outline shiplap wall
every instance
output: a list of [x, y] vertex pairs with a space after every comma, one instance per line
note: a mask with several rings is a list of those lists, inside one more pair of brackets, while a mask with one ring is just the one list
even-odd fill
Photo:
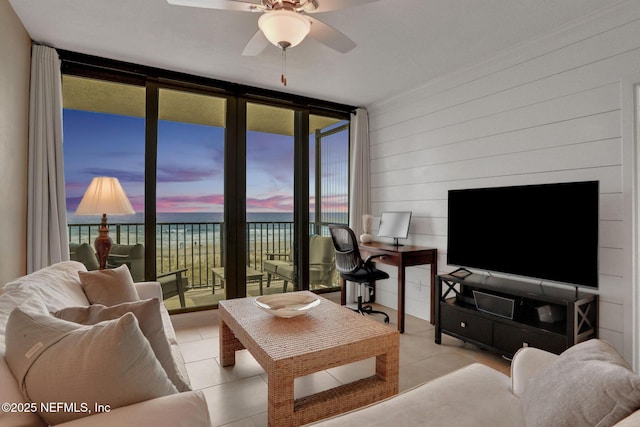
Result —
[[[408, 243], [438, 248], [439, 273], [453, 270], [446, 263], [447, 239], [447, 191], [451, 189], [590, 180], [600, 180], [599, 278], [600, 282], [599, 336], [609, 341], [631, 361], [632, 357], [632, 307], [631, 250], [624, 235], [631, 232], [631, 213], [624, 203], [623, 166], [623, 142], [621, 126], [621, 78], [640, 72], [640, 1], [628, 1], [510, 50], [483, 62], [431, 82], [410, 92], [368, 107], [370, 117], [372, 214], [378, 217], [383, 210], [410, 210], [414, 212]], [[429, 319], [429, 267], [414, 267], [407, 272], [406, 313]], [[392, 279], [378, 283], [377, 302], [396, 308], [396, 270], [379, 265], [392, 275]]]

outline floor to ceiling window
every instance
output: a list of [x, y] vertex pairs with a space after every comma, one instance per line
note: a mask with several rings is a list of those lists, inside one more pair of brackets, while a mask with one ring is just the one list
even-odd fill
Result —
[[328, 235], [327, 224], [348, 224], [349, 190], [349, 121], [315, 115], [311, 115], [309, 140], [310, 146], [310, 171], [309, 175], [310, 187], [310, 223], [316, 228], [312, 230], [318, 234]]
[[179, 90], [160, 88], [158, 99], [157, 160], [156, 173], [156, 277], [163, 287], [166, 306], [171, 309], [200, 307], [214, 304], [215, 291], [223, 292], [224, 270], [223, 238], [224, 208], [224, 149], [226, 102], [224, 98]]
[[130, 84], [71, 76], [63, 76], [63, 102], [65, 185], [66, 189], [71, 259], [84, 262], [89, 269], [98, 269], [98, 264], [93, 252], [93, 242], [98, 234], [97, 228], [100, 221], [100, 215], [75, 215], [75, 210], [93, 178], [97, 176], [116, 177], [125, 191], [136, 213], [124, 216], [108, 216], [111, 237], [114, 243], [108, 263], [111, 267], [120, 265], [122, 259], [116, 255], [136, 254], [126, 262], [135, 281], [143, 281], [145, 277], [144, 268], [144, 251], [142, 245], [144, 238], [145, 97], [144, 87]]
[[[133, 217], [110, 218], [113, 242], [132, 248], [128, 253], [115, 257], [110, 266], [126, 263], [132, 271], [139, 266], [137, 280], [157, 280], [162, 284], [165, 305], [171, 310], [178, 311], [214, 306], [222, 299], [307, 289], [321, 291], [336, 286], [331, 250], [326, 251], [330, 261], [323, 264], [331, 271], [318, 280], [314, 238], [327, 235], [327, 224], [348, 221], [349, 107], [215, 81], [65, 52], [63, 58], [65, 116], [64, 121], [65, 170], [69, 212], [73, 211], [92, 175], [118, 176], [137, 213]], [[97, 233], [97, 219], [69, 216], [71, 242], [91, 244]], [[270, 270], [270, 261], [280, 261], [281, 270]], [[73, 223], [82, 221], [84, 229]]]
[[294, 290], [294, 278], [296, 266], [292, 252], [294, 237], [293, 217], [294, 201], [294, 110], [255, 103], [247, 103], [246, 167], [247, 295], [254, 295], [283, 292]]

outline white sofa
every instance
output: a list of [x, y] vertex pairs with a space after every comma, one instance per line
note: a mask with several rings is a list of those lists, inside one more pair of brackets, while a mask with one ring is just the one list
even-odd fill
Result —
[[[0, 403], [14, 404], [3, 408], [0, 412], [0, 426], [41, 426], [46, 425], [41, 418], [22, 405], [25, 401], [20, 388], [5, 360], [5, 338], [7, 322], [12, 310], [34, 296], [45, 303], [47, 309], [51, 312], [74, 306], [88, 306], [89, 302], [83, 292], [78, 273], [86, 270], [83, 264], [73, 261], [59, 263], [22, 277], [4, 285], [0, 290]], [[210, 416], [205, 398], [200, 391], [187, 391], [149, 400], [91, 415], [61, 424], [66, 427], [87, 426], [113, 427], [126, 425], [147, 426], [188, 427], [211, 426]], [[188, 381], [184, 361], [180, 353], [169, 315], [164, 306], [160, 304], [164, 329], [178, 368], [183, 377]], [[162, 292], [158, 282], [142, 282], [135, 284], [140, 299], [158, 298], [162, 302]]]
[[[475, 363], [378, 403], [313, 424], [317, 426], [395, 426], [490, 427], [514, 427], [518, 426], [539, 427], [586, 427], [614, 425], [618, 427], [640, 426], [640, 378], [629, 370], [620, 356], [618, 361], [607, 343], [597, 340], [575, 346], [573, 351], [560, 356], [533, 348], [523, 348], [514, 356], [510, 377], [486, 366]], [[616, 386], [603, 385], [601, 381], [612, 383], [618, 381]], [[620, 410], [631, 414], [622, 416]]]

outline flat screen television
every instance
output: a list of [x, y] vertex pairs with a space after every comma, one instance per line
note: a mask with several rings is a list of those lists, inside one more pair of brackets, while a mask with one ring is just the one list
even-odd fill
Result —
[[599, 181], [594, 181], [519, 186], [450, 190], [448, 194], [448, 234], [447, 263], [451, 265], [505, 273], [592, 288], [598, 288], [598, 233], [599, 211]]
[[382, 212], [380, 222], [378, 233], [378, 237], [386, 237], [394, 239], [393, 246], [403, 246], [398, 243], [398, 239], [405, 239], [408, 237], [412, 211], [407, 211], [403, 212]]

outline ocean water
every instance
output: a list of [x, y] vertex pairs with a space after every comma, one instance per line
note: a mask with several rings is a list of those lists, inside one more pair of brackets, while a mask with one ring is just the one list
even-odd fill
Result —
[[[174, 242], [178, 247], [208, 245], [219, 245], [222, 239], [223, 213], [189, 212], [191, 213], [157, 213], [157, 241], [159, 247]], [[247, 212], [247, 237], [249, 242], [279, 242], [286, 247], [290, 246], [293, 236], [293, 212]], [[124, 244], [144, 243], [144, 213], [137, 213], [133, 215], [115, 216], [108, 216], [108, 222], [112, 239], [116, 242]], [[70, 242], [91, 242], [97, 235], [95, 224], [99, 224], [101, 218], [97, 216], [76, 216], [69, 212], [67, 220], [70, 226], [69, 235]], [[330, 222], [346, 223], [348, 219], [348, 213], [339, 213], [331, 215]], [[314, 221], [314, 215], [310, 214], [310, 222]]]
[[[186, 213], [157, 213], [157, 223], [161, 224], [166, 223], [194, 224], [199, 223], [221, 223], [225, 220], [222, 212], [190, 212]], [[247, 222], [293, 222], [293, 212], [247, 212]], [[144, 213], [137, 213], [133, 215], [108, 215], [108, 224], [144, 224]], [[67, 220], [69, 224], [98, 224], [101, 220], [99, 216], [77, 216], [70, 212], [67, 212]], [[312, 213], [311, 218], [314, 218]]]

